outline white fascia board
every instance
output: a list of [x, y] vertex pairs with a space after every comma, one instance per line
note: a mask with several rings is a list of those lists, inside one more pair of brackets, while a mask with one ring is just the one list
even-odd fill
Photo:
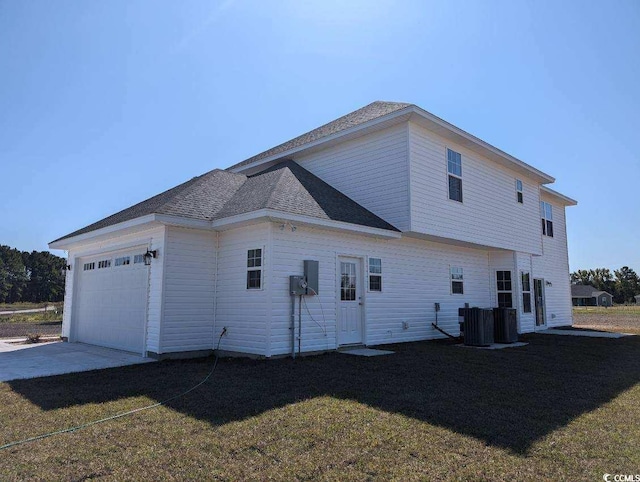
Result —
[[545, 186], [540, 187], [541, 192], [557, 199], [561, 201], [564, 205], [569, 206], [574, 206], [578, 204], [577, 201], [562, 194]]
[[274, 155], [260, 159], [250, 164], [234, 167], [230, 172], [238, 173], [249, 170], [272, 161], [288, 157], [294, 154], [311, 148], [369, 128], [374, 126], [404, 115], [411, 111], [411, 105], [407, 107], [383, 116], [374, 119], [365, 123], [346, 129], [316, 140]]
[[550, 183], [555, 182], [555, 178], [518, 159], [473, 135], [469, 133], [417, 106], [413, 106], [413, 111], [422, 118], [453, 134], [462, 138], [480, 149], [480, 153], [490, 158], [497, 156], [513, 166], [517, 170], [524, 170], [537, 178], [543, 183]]
[[212, 225], [211, 221], [207, 220], [202, 220], [182, 217], [178, 216], [161, 214], [155, 214], [155, 220], [163, 224], [168, 225], [192, 228], [199, 229], [212, 229]]
[[490, 158], [498, 157], [517, 170], [524, 171], [535, 177], [543, 184], [555, 182], [555, 178], [476, 137], [419, 107], [412, 105], [397, 111], [311, 142], [256, 161], [252, 163], [233, 168], [229, 171], [236, 173], [250, 170], [259, 166], [273, 161], [291, 156], [296, 153], [309, 149], [375, 126], [395, 118], [404, 116], [408, 113], [414, 113], [429, 122], [463, 139], [477, 147], [480, 153]]
[[55, 241], [48, 244], [50, 249], [59, 249], [68, 250], [74, 245], [86, 242], [98, 237], [108, 234], [127, 229], [138, 227], [155, 222], [156, 214], [150, 214], [112, 225], [75, 236]]
[[396, 239], [403, 237], [401, 233], [395, 231], [365, 226], [344, 222], [288, 213], [270, 209], [262, 209], [252, 212], [220, 219], [213, 222], [213, 228], [217, 230], [229, 229], [261, 221], [280, 222], [288, 222], [325, 228], [385, 238]]

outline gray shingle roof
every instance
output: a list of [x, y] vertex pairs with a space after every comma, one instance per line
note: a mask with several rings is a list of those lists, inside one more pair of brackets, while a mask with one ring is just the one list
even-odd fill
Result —
[[246, 213], [260, 209], [270, 209], [290, 213], [396, 231], [396, 228], [351, 199], [293, 161], [285, 160], [255, 175], [248, 177], [246, 182], [215, 217], [220, 218]]
[[203, 220], [210, 220], [224, 205], [246, 180], [246, 176], [216, 169], [188, 181], [157, 195], [53, 241], [54, 242], [86, 233], [150, 214], [165, 214]]
[[407, 103], [376, 101], [368, 105], [299, 136], [293, 139], [254, 156], [232, 166], [226, 170], [229, 170], [255, 162], [259, 160], [285, 152], [347, 129], [406, 108], [414, 105]]
[[395, 227], [380, 218], [292, 161], [285, 161], [250, 177], [217, 169], [192, 179], [169, 190], [53, 241], [58, 241], [93, 231], [150, 214], [163, 214], [210, 221], [263, 209], [271, 209], [288, 213], [344, 222], [377, 228], [398, 231]]
[[571, 294], [573, 298], [587, 298], [596, 297], [603, 293], [610, 294], [606, 292], [597, 290], [596, 288], [590, 285], [572, 284], [571, 287]]

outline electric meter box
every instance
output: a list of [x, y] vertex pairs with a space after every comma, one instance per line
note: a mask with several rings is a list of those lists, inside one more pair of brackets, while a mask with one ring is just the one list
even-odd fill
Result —
[[290, 275], [290, 295], [306, 295], [307, 292], [306, 283], [304, 276], [294, 275]]
[[319, 262], [314, 260], [304, 260], [304, 276], [307, 283], [307, 288], [306, 295], [317, 295], [319, 292]]

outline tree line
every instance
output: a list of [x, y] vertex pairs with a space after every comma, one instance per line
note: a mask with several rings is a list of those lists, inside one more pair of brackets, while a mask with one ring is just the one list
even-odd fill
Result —
[[35, 251], [29, 252], [23, 251], [0, 244], [0, 303], [33, 302], [51, 302], [62, 301], [64, 296], [65, 275], [66, 259], [57, 256], [45, 251], [39, 252]]
[[611, 269], [603, 268], [584, 270], [577, 270], [571, 274], [571, 282], [577, 284], [591, 285], [600, 291], [605, 291], [611, 294], [614, 302], [619, 304], [635, 302], [634, 296], [640, 294], [640, 279], [634, 270], [626, 266], [624, 266], [618, 270], [614, 270], [612, 274]]

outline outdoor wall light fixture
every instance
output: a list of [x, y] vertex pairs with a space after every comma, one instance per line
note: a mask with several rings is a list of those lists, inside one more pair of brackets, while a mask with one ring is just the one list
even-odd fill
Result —
[[288, 222], [280, 225], [280, 230], [283, 231], [287, 225], [288, 226], [289, 226], [292, 232], [295, 232], [297, 228], [297, 227], [289, 222]]
[[151, 263], [151, 259], [157, 257], [157, 250], [151, 250], [147, 249], [146, 253], [143, 256], [144, 261], [144, 265], [149, 266]]
[[69, 264], [66, 265], [66, 270], [70, 271], [72, 270], [72, 266]]
[[545, 282], [546, 286], [552, 287], [550, 286], [552, 286], [552, 282], [548, 281]]

